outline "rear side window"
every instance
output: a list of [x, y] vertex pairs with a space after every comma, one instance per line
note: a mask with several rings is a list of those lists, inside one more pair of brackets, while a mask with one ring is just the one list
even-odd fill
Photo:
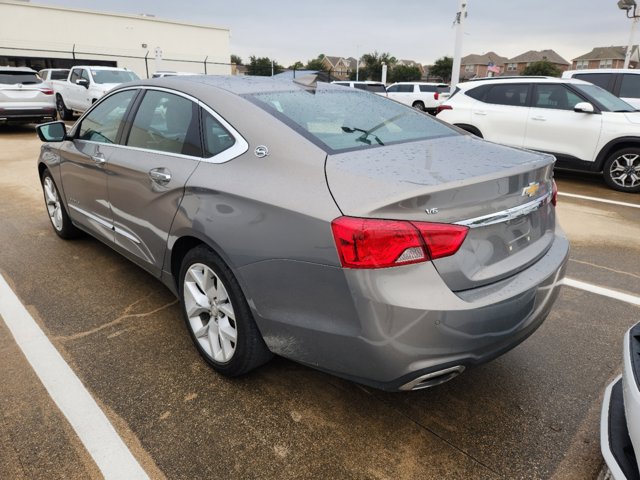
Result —
[[21, 84], [25, 85], [34, 84], [42, 83], [42, 79], [38, 78], [36, 73], [25, 72], [15, 71], [4, 71], [0, 73], [0, 84], [8, 84], [6, 85]]
[[420, 85], [419, 87], [421, 92], [433, 92], [438, 91], [438, 87], [437, 86], [429, 85]]
[[413, 93], [414, 91], [414, 85], [408, 85], [402, 84], [404, 85], [396, 85], [396, 90], [394, 91], [401, 93]]
[[232, 135], [207, 111], [203, 110], [204, 149], [205, 151], [205, 157], [212, 157], [226, 150], [234, 145], [236, 141]]
[[[365, 90], [371, 92], [386, 92], [386, 87], [382, 84], [368, 84], [365, 86]], [[413, 87], [412, 89], [409, 91], [413, 91]]]
[[66, 80], [68, 76], [68, 70], [64, 70], [66, 71], [52, 71], [50, 77], [51, 80]]
[[640, 98], [640, 74], [623, 74], [622, 79], [619, 96], [627, 98]]
[[79, 130], [78, 139], [92, 141], [102, 143], [115, 143], [117, 135], [128, 107], [136, 93], [135, 89], [117, 93], [111, 96], [99, 104], [93, 109], [89, 113], [83, 120]]
[[[490, 86], [491, 85], [484, 85], [468, 90], [465, 94], [468, 96], [477, 100], [484, 101], [484, 98]], [[451, 96], [452, 97], [460, 90], [457, 86], [456, 89]]]
[[574, 74], [573, 78], [579, 79], [596, 85], [602, 88], [610, 90], [608, 87], [613, 74], [607, 73], [581, 73], [579, 74]]
[[511, 106], [527, 106], [527, 96], [529, 85], [527, 84], [502, 84], [498, 85], [491, 85], [487, 93], [484, 101], [493, 104]]
[[201, 157], [202, 153], [200, 142], [198, 114], [198, 108], [195, 103], [183, 97], [162, 91], [148, 90], [136, 113], [126, 145], [150, 150]]

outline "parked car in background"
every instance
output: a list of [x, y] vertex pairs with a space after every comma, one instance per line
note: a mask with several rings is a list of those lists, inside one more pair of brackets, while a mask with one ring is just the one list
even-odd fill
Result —
[[55, 92], [56, 105], [60, 119], [69, 120], [73, 118], [73, 112], [80, 113], [85, 111], [108, 91], [120, 84], [140, 79], [135, 73], [129, 70], [121, 68], [100, 66], [75, 66], [70, 71], [66, 80], [52, 81], [52, 86]]
[[220, 373], [238, 376], [264, 363], [274, 353], [359, 382], [389, 390], [408, 390], [429, 387], [453, 378], [467, 367], [488, 361], [522, 342], [543, 322], [558, 295], [568, 253], [568, 241], [556, 223], [552, 156], [486, 143], [411, 108], [358, 90], [320, 83], [316, 87], [256, 77], [202, 76], [191, 78], [156, 79], [118, 87], [96, 103], [67, 134], [62, 121], [40, 126], [38, 133], [45, 142], [37, 165], [52, 226], [61, 238], [71, 238], [80, 230], [90, 233], [155, 275], [180, 298], [187, 328], [202, 357]]
[[612, 382], [606, 390], [602, 407], [600, 435], [601, 451], [614, 480], [630, 480], [640, 478], [640, 401], [640, 323], [630, 329], [624, 337], [623, 346], [623, 373]]
[[399, 102], [429, 113], [435, 114], [438, 106], [444, 102], [449, 96], [450, 87], [446, 84], [442, 83], [412, 82], [399, 82], [391, 85], [386, 89], [388, 98], [395, 100]]
[[518, 77], [504, 79], [496, 78], [459, 84], [450, 98], [439, 107], [438, 118], [488, 140], [504, 144], [553, 154], [557, 159], [556, 167], [602, 173], [605, 181], [610, 188], [625, 192], [640, 192], [640, 112], [624, 101], [598, 86], [577, 79], [561, 79], [549, 77]]
[[593, 69], [571, 70], [563, 72], [562, 78], [574, 78], [586, 81], [599, 86], [617, 96], [636, 108], [640, 110], [640, 71], [633, 69], [614, 69]]
[[0, 123], [28, 123], [55, 120], [57, 115], [55, 106], [54, 93], [52, 89], [43, 83], [34, 70], [24, 67], [0, 67]]
[[152, 74], [152, 78], [161, 78], [171, 76], [181, 76], [196, 75], [200, 75], [197, 73], [186, 72], [168, 71], [158, 71]]
[[39, 71], [38, 75], [47, 86], [52, 87], [52, 83], [51, 82], [56, 80], [61, 81], [65, 81], [68, 77], [69, 73], [69, 69], [55, 69], [44, 69]]
[[385, 85], [383, 83], [374, 81], [332, 81], [331, 83], [335, 85], [343, 86], [357, 89], [375, 93], [382, 96], [387, 96]]

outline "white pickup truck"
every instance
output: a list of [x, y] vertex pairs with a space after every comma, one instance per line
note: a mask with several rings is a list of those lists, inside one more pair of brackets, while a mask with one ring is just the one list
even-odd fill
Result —
[[85, 111], [97, 100], [107, 92], [122, 83], [140, 79], [134, 72], [122, 68], [98, 66], [75, 66], [70, 71], [66, 80], [51, 80], [50, 83], [55, 93], [56, 103], [56, 108], [61, 119], [66, 120], [72, 119], [74, 112], [81, 113]]

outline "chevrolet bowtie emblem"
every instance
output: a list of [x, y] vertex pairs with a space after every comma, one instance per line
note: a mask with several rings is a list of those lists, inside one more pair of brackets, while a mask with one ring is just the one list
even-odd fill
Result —
[[540, 188], [540, 184], [537, 182], [533, 182], [523, 189], [521, 196], [526, 196], [531, 197], [535, 196], [538, 191]]

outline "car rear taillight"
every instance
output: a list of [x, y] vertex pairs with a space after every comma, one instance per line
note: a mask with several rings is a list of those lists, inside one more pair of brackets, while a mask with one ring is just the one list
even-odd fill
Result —
[[434, 100], [438, 100], [439, 98], [439, 92], [435, 92], [434, 95]]
[[557, 205], [557, 201], [558, 191], [557, 185], [554, 179], [552, 179], [552, 193], [551, 202], [553, 206], [556, 206]]
[[48, 95], [53, 95], [54, 93], [53, 89], [49, 88], [40, 88], [40, 90], [43, 94]]
[[343, 267], [361, 269], [384, 268], [422, 262], [452, 255], [457, 252], [466, 237], [468, 228], [463, 226], [422, 222], [345, 217], [336, 218], [332, 223], [332, 229], [337, 248]]
[[451, 105], [443, 104], [439, 106], [438, 106], [436, 110], [436, 114], [437, 114], [444, 110], [451, 110], [453, 109]]

